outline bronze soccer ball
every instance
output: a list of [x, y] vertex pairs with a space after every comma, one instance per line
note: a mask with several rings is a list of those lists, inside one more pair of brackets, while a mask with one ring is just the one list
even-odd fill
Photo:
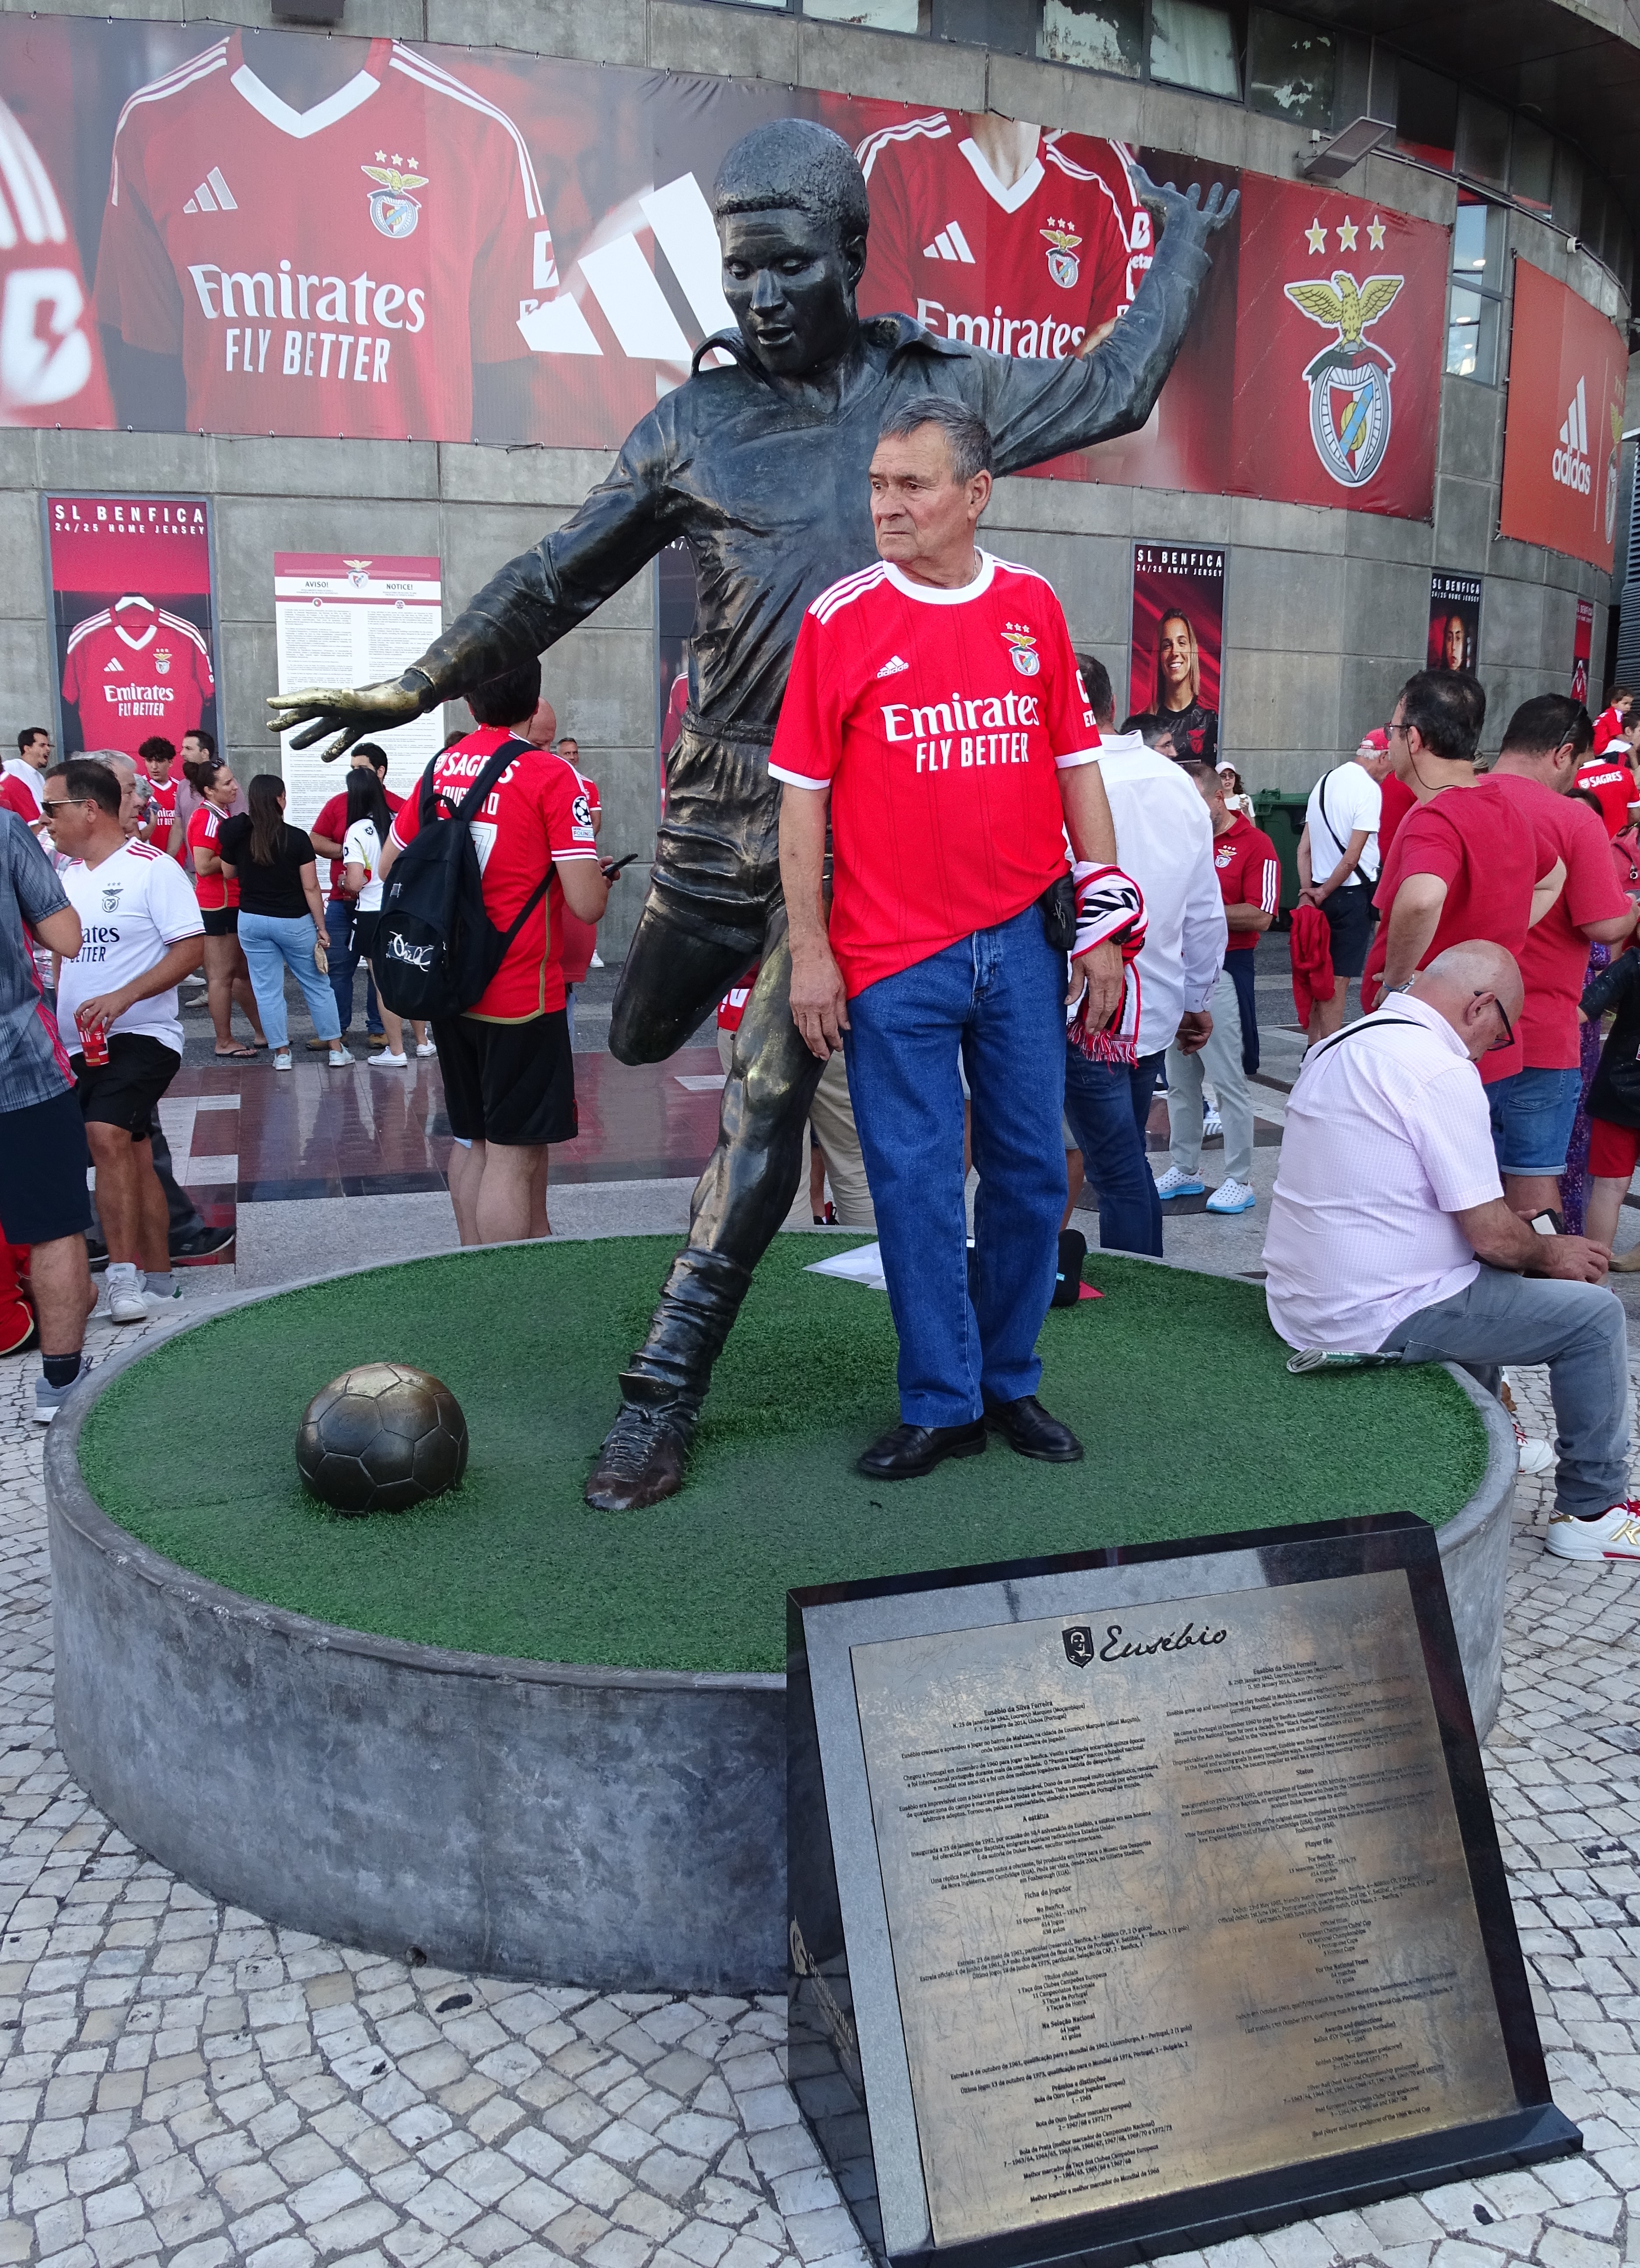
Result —
[[348, 1514], [403, 1511], [454, 1486], [465, 1469], [469, 1442], [465, 1418], [453, 1395], [438, 1379], [407, 1365], [382, 1362], [362, 1365], [335, 1379], [313, 1399], [305, 1412], [295, 1445], [298, 1465], [305, 1487], [335, 1510]]

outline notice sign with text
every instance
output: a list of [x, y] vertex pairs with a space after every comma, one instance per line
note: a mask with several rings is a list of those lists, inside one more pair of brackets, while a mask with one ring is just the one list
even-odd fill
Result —
[[[396, 677], [438, 637], [442, 627], [440, 562], [434, 556], [384, 556], [276, 553], [275, 598], [278, 688], [281, 693], [310, 686], [351, 688]], [[295, 825], [308, 828], [328, 798], [345, 784], [345, 770], [323, 762], [320, 746], [298, 751], [285, 735], [282, 756], [289, 819]], [[398, 795], [408, 795], [445, 736], [441, 705], [410, 723], [374, 736], [389, 759], [387, 785]]]
[[1499, 534], [1549, 548], [1609, 571], [1613, 563], [1618, 504], [1619, 468], [1629, 357], [1623, 337], [1610, 321], [1570, 289], [1524, 261], [1517, 259]]
[[790, 2031], [794, 2092], [879, 2260], [960, 2251], [966, 2265], [1115, 2260], [1208, 2246], [1232, 2230], [1578, 2147], [1578, 2135], [1551, 2102], [1432, 1532], [1408, 1514], [1136, 1550], [1120, 1567], [1047, 1560], [792, 1594], [789, 1603]]
[[218, 731], [210, 505], [203, 497], [50, 494], [42, 498], [51, 605], [58, 747], [67, 755], [107, 751], [136, 757], [144, 740], [162, 736], [179, 750], [184, 735], [196, 728]]

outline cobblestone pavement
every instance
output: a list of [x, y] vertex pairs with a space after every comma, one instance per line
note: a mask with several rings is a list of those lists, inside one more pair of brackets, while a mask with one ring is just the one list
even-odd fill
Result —
[[[158, 2262], [169, 2268], [460, 2268], [575, 2262], [611, 2268], [864, 2268], [864, 2255], [783, 2081], [783, 2005], [779, 1999], [614, 1995], [458, 1976], [334, 1946], [217, 1904], [132, 1849], [70, 1781], [52, 1738], [48, 1571], [40, 1481], [41, 1431], [23, 1419], [38, 1364], [28, 1359], [0, 1375], [0, 2260], [85, 2268]], [[1372, 2260], [1390, 2268], [1610, 2267], [1639, 2258], [1640, 2084], [1640, 1737], [1630, 1720], [1640, 1668], [1636, 1570], [1568, 1568], [1542, 1556], [1547, 1489], [1519, 1484], [1504, 1709], [1488, 1752], [1489, 1775], [1560, 2106], [1585, 2127], [1587, 2155], [1239, 2241], [1206, 2256], [1215, 2268], [1310, 2268]], [[1544, 1431], [1541, 1373], [1516, 1378], [1529, 1429]], [[93, 1355], [116, 1334], [93, 1323]]]

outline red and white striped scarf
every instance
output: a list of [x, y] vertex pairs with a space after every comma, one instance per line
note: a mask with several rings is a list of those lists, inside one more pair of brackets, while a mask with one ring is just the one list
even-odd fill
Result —
[[1068, 1026], [1070, 1042], [1093, 1061], [1122, 1064], [1135, 1064], [1141, 1005], [1141, 983], [1137, 960], [1147, 931], [1144, 896], [1137, 883], [1115, 865], [1078, 861], [1072, 870], [1078, 913], [1072, 961], [1104, 942], [1118, 944], [1123, 959], [1123, 994], [1118, 1012], [1103, 1029], [1087, 1030], [1084, 1005], [1077, 1005]]

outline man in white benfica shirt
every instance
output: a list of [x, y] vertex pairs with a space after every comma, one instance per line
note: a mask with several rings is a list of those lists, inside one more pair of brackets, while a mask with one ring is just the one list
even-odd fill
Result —
[[[907, 1478], [984, 1448], [988, 1422], [1021, 1454], [1069, 1463], [1083, 1454], [1074, 1434], [1037, 1402], [1037, 1337], [1053, 1292], [1066, 1181], [1063, 1134], [1067, 948], [1074, 950], [1070, 996], [1097, 1028], [1122, 999], [1120, 945], [1143, 933], [1143, 901], [1113, 864], [1114, 833], [1097, 763], [1099, 739], [1057, 597], [1042, 577], [976, 549], [973, 534], [991, 490], [989, 432], [966, 404], [930, 394], [908, 401], [886, 421], [869, 471], [879, 563], [824, 591], [804, 615], [769, 763], [781, 782], [780, 864], [791, 942], [791, 1015], [810, 1050], [823, 1059], [842, 1043], [897, 1332], [901, 1420], [859, 1460], [871, 1479]], [[967, 1258], [960, 1051], [971, 1092], [973, 1157], [981, 1176], [972, 1269]], [[1093, 905], [1078, 887], [1074, 936], [1064, 933], [1068, 832]], [[822, 889], [828, 802], [835, 873], [828, 922]]]
[[533, 380], [531, 353], [517, 327], [521, 307], [557, 290], [552, 243], [532, 161], [519, 130], [504, 113], [422, 54], [393, 42], [236, 31], [131, 96], [118, 122], [97, 271], [97, 315], [134, 349], [180, 362], [190, 431], [453, 439], [518, 437]]
[[75, 625], [68, 641], [62, 691], [78, 714], [82, 746], [138, 756], [143, 743], [160, 726], [180, 738], [199, 726], [216, 692], [208, 644], [196, 626], [143, 595], [128, 594]]
[[203, 922], [192, 887], [176, 863], [155, 847], [128, 839], [121, 818], [121, 784], [109, 766], [77, 758], [47, 773], [45, 813], [56, 850], [69, 861], [59, 876], [83, 929], [79, 953], [62, 964], [56, 1006], [60, 1037], [70, 1063], [97, 1179], [98, 1210], [109, 1254], [107, 1283], [107, 1311], [114, 1322], [143, 1322], [154, 1312], [143, 1290], [164, 1308], [176, 1296], [170, 1270], [168, 1202], [154, 1168], [151, 1138], [158, 1125], [158, 1105], [181, 1064], [183, 1042], [176, 985], [202, 961]]
[[1090, 351], [1131, 304], [1153, 253], [1152, 220], [1134, 193], [1126, 153], [1120, 144], [1070, 136], [992, 114], [955, 115], [938, 112], [879, 129], [856, 151], [867, 183], [872, 217], [871, 247], [857, 297], [861, 314], [906, 313], [938, 335], [967, 341], [999, 353], [1058, 360]]
[[107, 428], [114, 419], [102, 358], [91, 320], [78, 253], [49, 174], [20, 122], [0, 100], [0, 426]]

